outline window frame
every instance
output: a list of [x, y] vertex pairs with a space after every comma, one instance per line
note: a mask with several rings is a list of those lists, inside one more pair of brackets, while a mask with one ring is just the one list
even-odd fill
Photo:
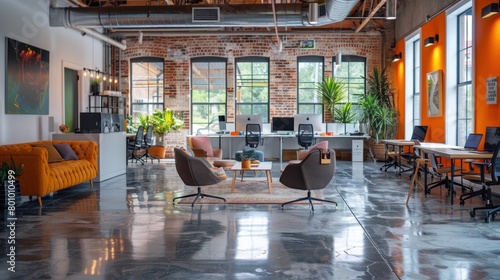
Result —
[[[239, 57], [235, 58], [234, 65], [234, 77], [235, 87], [234, 109], [235, 115], [244, 114], [261, 114], [259, 113], [255, 113], [254, 110], [255, 106], [261, 106], [263, 105], [267, 108], [266, 113], [262, 114], [263, 122], [268, 124], [270, 121], [270, 57], [252, 56], [246, 56], [244, 57]], [[238, 93], [240, 86], [238, 86], [240, 80], [238, 70], [238, 63], [249, 63], [267, 63], [267, 79], [255, 79], [253, 78], [249, 81], [252, 85], [254, 80], [266, 80], [267, 86], [267, 102], [238, 102]], [[239, 108], [243, 105], [250, 105], [251, 109], [250, 112], [241, 113]], [[252, 71], [252, 77], [254, 76]]]
[[[227, 69], [228, 59], [225, 57], [197, 57], [195, 58], [191, 58], [190, 65], [191, 68], [190, 73], [191, 88], [190, 93], [190, 115], [191, 113], [190, 122], [190, 126], [191, 134], [195, 134], [194, 127], [195, 126], [194, 119], [194, 115], [195, 107], [201, 105], [207, 104], [209, 106], [221, 106], [224, 110], [223, 114], [218, 112], [217, 116], [224, 115], [227, 121]], [[193, 73], [194, 68], [193, 65], [195, 63], [208, 63], [210, 67], [210, 63], [224, 63], [225, 67], [224, 68], [224, 102], [195, 102], [193, 96], [195, 88], [193, 85], [194, 80]], [[218, 118], [215, 122], [215, 117], [210, 120], [210, 116], [207, 120], [205, 128], [206, 128], [208, 133], [210, 129], [214, 130], [218, 130]], [[208, 93], [208, 100], [210, 100], [210, 89], [207, 89]], [[195, 129], [197, 134], [199, 129]], [[209, 67], [207, 71], [210, 71]], [[206, 83], [210, 85], [210, 82]]]
[[[161, 109], [163, 112], [165, 105], [164, 91], [165, 69], [165, 59], [160, 57], [136, 57], [136, 58], [130, 58], [130, 106], [129, 110], [131, 118], [135, 118], [134, 113], [134, 105], [147, 105], [146, 114], [150, 115], [157, 109]], [[133, 83], [134, 83], [134, 63], [162, 63], [162, 75], [161, 83], [156, 82], [157, 93], [156, 98], [159, 100], [161, 96], [161, 101], [153, 102], [134, 102], [134, 88], [136, 88]], [[148, 80], [148, 89], [149, 87], [149, 78]], [[150, 108], [153, 110], [150, 113]], [[152, 108], [156, 107], [156, 109]]]
[[[324, 60], [325, 60], [323, 56], [297, 56], [297, 62], [296, 66], [297, 72], [297, 114], [320, 114], [324, 117], [324, 105], [320, 96], [316, 102], [313, 101], [311, 102], [301, 102], [300, 100], [301, 90], [306, 89], [317, 89], [317, 84], [312, 88], [306, 88], [301, 86], [300, 75], [300, 63], [321, 63], [321, 78], [317, 83], [323, 82], [324, 78], [324, 73], [325, 65]], [[302, 106], [313, 106], [314, 109], [313, 112], [301, 110]], [[318, 108], [320, 108], [320, 112], [316, 112]]]

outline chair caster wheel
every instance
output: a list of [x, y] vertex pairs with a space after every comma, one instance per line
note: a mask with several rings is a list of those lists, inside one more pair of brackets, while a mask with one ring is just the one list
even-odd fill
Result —
[[475, 217], [475, 211], [471, 211], [470, 214], [471, 217]]

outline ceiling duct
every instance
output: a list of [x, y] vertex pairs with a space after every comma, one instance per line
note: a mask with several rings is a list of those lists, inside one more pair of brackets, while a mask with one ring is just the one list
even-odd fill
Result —
[[193, 7], [192, 10], [192, 22], [220, 22], [220, 8], [218, 7]]
[[[276, 22], [275, 24], [272, 5], [268, 4], [253, 5], [249, 4], [233, 5], [223, 5], [204, 8], [219, 8], [218, 21], [203, 21], [199, 20], [193, 21], [193, 17], [200, 11], [193, 11], [193, 5], [145, 6], [74, 7], [56, 8], [50, 8], [50, 27], [80, 27], [95, 28], [99, 27], [112, 29], [155, 28], [218, 27], [271, 27], [278, 26], [282, 27], [305, 26], [310, 26], [307, 20], [307, 10], [303, 10], [303, 5], [299, 4], [275, 4]], [[359, 0], [327, 0], [324, 9], [325, 16], [321, 16], [322, 8], [320, 7], [318, 22], [315, 26], [329, 24], [344, 20]]]

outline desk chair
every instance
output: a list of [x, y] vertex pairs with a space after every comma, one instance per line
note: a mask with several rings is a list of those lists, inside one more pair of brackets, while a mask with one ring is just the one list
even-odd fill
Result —
[[210, 197], [223, 200], [225, 203], [225, 199], [221, 197], [209, 195], [201, 192], [201, 186], [207, 186], [216, 184], [224, 180], [223, 178], [216, 175], [211, 169], [211, 165], [204, 158], [194, 157], [175, 147], [174, 150], [175, 166], [178, 174], [185, 185], [192, 186], [197, 186], [197, 193], [173, 198], [173, 202], [178, 199], [190, 197], [196, 197], [190, 206], [193, 207], [198, 198]]
[[389, 148], [389, 145], [385, 144], [385, 149], [386, 159], [384, 165], [379, 169], [382, 170], [387, 171], [390, 167], [394, 167], [395, 168], [399, 165], [398, 162], [400, 155], [399, 151], [396, 151], [394, 148], [392, 149]]
[[144, 148], [146, 152], [141, 157], [141, 158], [145, 158], [146, 163], [148, 158], [151, 159], [152, 164], [153, 162], [154, 161], [152, 160], [157, 159], [159, 164], [160, 160], [160, 159], [156, 157], [149, 154], [149, 148], [152, 146], [153, 142], [153, 129], [155, 128], [151, 125], [150, 124], [147, 128], [146, 133], [144, 137], [144, 142], [142, 146], [143, 150]]
[[[428, 184], [427, 189], [427, 193], [430, 193], [431, 189], [435, 188], [439, 186], [444, 185], [448, 191], [451, 191], [451, 187], [453, 183], [448, 175], [451, 174], [451, 166], [443, 167], [439, 165], [438, 164], [435, 154], [428, 154], [429, 160], [431, 167], [431, 175], [440, 179], [439, 181]], [[461, 171], [461, 168], [457, 167], [454, 167], [454, 172]]]
[[315, 149], [310, 151], [306, 158], [298, 163], [292, 164], [289, 163], [284, 170], [280, 177], [280, 182], [289, 188], [307, 191], [307, 196], [305, 197], [286, 202], [281, 205], [281, 209], [287, 204], [307, 200], [309, 203], [312, 211], [314, 211], [312, 200], [317, 201], [333, 203], [337, 206], [336, 202], [329, 200], [313, 197], [311, 197], [311, 190], [318, 190], [327, 187], [331, 181], [334, 175], [336, 163], [335, 156], [335, 151], [331, 149], [327, 150], [330, 156], [330, 162], [326, 164], [321, 164], [322, 150], [320, 149]]
[[[245, 142], [246, 146], [254, 149], [253, 157], [255, 160], [264, 161], [264, 152], [259, 150], [257, 150], [257, 148], [260, 144], [262, 138], [261, 127], [259, 124], [247, 124], [246, 127]], [[243, 151], [237, 151], [235, 154], [235, 158], [238, 162], [242, 160]]]
[[143, 148], [144, 134], [144, 130], [143, 126], [139, 126], [134, 140], [128, 142], [127, 145], [127, 150], [131, 152], [128, 158], [129, 159], [133, 161], [135, 158], [136, 162], [139, 161], [144, 165], [144, 161], [143, 160], [141, 155], [141, 157], [137, 155], [137, 152]]
[[[470, 193], [464, 194], [460, 196], [460, 205], [464, 205], [464, 200], [477, 196], [481, 195], [485, 203], [486, 207], [476, 207], [469, 213], [473, 218], [478, 210], [488, 210], [484, 221], [488, 224], [500, 209], [500, 205], [494, 206], [492, 202], [491, 195], [491, 185], [499, 185], [500, 183], [499, 176], [500, 178], [500, 158], [498, 160], [500, 147], [500, 140], [496, 146], [492, 157], [489, 162], [474, 162], [470, 163], [480, 168], [479, 169], [480, 173], [475, 175], [470, 174], [464, 175], [463, 178], [475, 183], [481, 184], [481, 189]], [[486, 170], [490, 170], [490, 177], [487, 176]]]
[[298, 129], [298, 134], [297, 138], [298, 140], [298, 144], [306, 150], [307, 150], [309, 146], [311, 146], [314, 140], [314, 132], [313, 125], [311, 124], [299, 124]]

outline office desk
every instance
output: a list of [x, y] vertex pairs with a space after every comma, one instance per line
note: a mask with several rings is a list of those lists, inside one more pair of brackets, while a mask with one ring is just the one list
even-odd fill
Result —
[[[280, 162], [280, 168], [282, 168], [283, 149], [297, 149], [301, 148], [298, 144], [296, 135], [292, 134], [262, 134], [262, 141], [258, 148], [264, 152], [266, 158], [278, 158]], [[223, 150], [224, 158], [229, 159], [233, 158], [236, 151], [242, 150], [245, 145], [245, 135], [216, 134], [208, 134], [207, 136], [210, 138], [213, 146]], [[358, 140], [369, 139], [368, 135], [351, 136], [349, 135], [337, 135], [329, 136], [315, 135], [315, 142], [324, 141], [329, 141], [329, 148], [336, 149], [342, 149], [351, 150], [353, 145], [353, 140]]]
[[[422, 153], [427, 154], [433, 154], [441, 156], [450, 159], [451, 163], [451, 171], [450, 180], [454, 185], [454, 174], [455, 160], [474, 159], [480, 159], [484, 160], [487, 159], [491, 159], [493, 153], [480, 153], [472, 151], [461, 150], [457, 150], [458, 146], [452, 146], [443, 144], [435, 143], [429, 143], [425, 145], [415, 145], [414, 148], [419, 149]], [[451, 207], [453, 208], [454, 187], [453, 185], [449, 188], [451, 189]], [[425, 178], [425, 191], [427, 194], [427, 181], [426, 183], [427, 176], [427, 172]]]

